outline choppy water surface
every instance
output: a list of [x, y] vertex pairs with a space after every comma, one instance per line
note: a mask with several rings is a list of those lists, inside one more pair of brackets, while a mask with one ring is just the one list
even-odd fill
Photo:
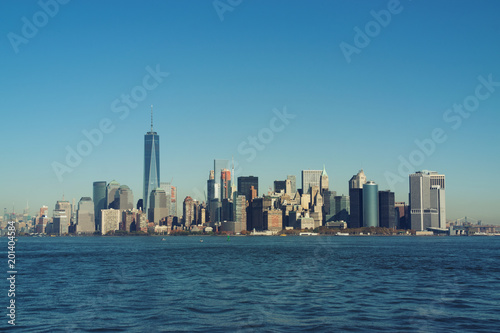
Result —
[[[222, 237], [184, 237], [130, 237], [19, 238], [17, 245], [17, 328], [27, 332], [161, 332], [165, 331], [206, 332], [285, 332], [298, 331], [331, 332], [335, 331], [382, 332], [433, 332], [458, 331], [491, 332], [500, 328], [500, 237], [232, 237], [229, 241]], [[5, 315], [1, 327], [8, 327]], [[4, 291], [9, 289], [4, 281]]]

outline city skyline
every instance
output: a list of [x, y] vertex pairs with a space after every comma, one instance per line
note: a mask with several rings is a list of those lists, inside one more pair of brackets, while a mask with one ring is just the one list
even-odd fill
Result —
[[[28, 200], [32, 215], [46, 204], [51, 213], [57, 201], [93, 197], [93, 181], [116, 181], [132, 188], [135, 204], [143, 194], [143, 135], [148, 130], [150, 105], [155, 105], [155, 130], [162, 140], [160, 151], [161, 180], [171, 180], [178, 189], [178, 207], [187, 196], [202, 201], [213, 159], [235, 157], [236, 176], [259, 176], [259, 196], [291, 174], [299, 178], [302, 170], [321, 170], [325, 163], [331, 189], [348, 196], [348, 179], [360, 169], [383, 190], [394, 190], [397, 202], [408, 202], [408, 175], [421, 170], [438, 170], [447, 176], [446, 206], [448, 220], [468, 216], [489, 223], [500, 223], [493, 204], [497, 196], [490, 178], [491, 167], [500, 161], [498, 156], [490, 151], [489, 143], [499, 141], [497, 108], [500, 104], [498, 22], [495, 16], [500, 5], [495, 2], [449, 4], [421, 2], [400, 1], [401, 11], [347, 62], [340, 46], [344, 42], [355, 46], [355, 27], [363, 28], [375, 18], [371, 13], [387, 10], [388, 1], [347, 3], [318, 2], [310, 7], [298, 2], [244, 3], [225, 13], [223, 22], [209, 0], [193, 7], [176, 1], [168, 3], [147, 3], [124, 9], [101, 3], [98, 9], [87, 3], [60, 4], [58, 13], [15, 53], [7, 36], [11, 32], [22, 35], [23, 20], [43, 9], [36, 3], [4, 4], [1, 47], [5, 65], [1, 87], [5, 94], [0, 106], [10, 116], [2, 133], [2, 151], [6, 156], [2, 174], [1, 208], [22, 212]], [[67, 164], [68, 149], [78, 151], [80, 142], [91, 142], [79, 148], [91, 152]], [[472, 107], [477, 90], [479, 104], [475, 112], [466, 111]], [[442, 17], [452, 10], [454, 14], [443, 28]], [[137, 96], [130, 104], [122, 100], [122, 95]], [[461, 111], [450, 113], [455, 104], [465, 104]], [[58, 173], [54, 170], [54, 162], [67, 167]], [[105, 33], [108, 24], [116, 34]], [[408, 162], [421, 158], [419, 166]], [[134, 10], [141, 14], [136, 22]], [[260, 28], [253, 25], [258, 17]]]

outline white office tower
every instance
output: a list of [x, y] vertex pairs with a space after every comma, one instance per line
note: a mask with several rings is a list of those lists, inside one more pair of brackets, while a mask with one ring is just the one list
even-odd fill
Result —
[[429, 228], [446, 228], [445, 191], [445, 176], [436, 172], [424, 170], [409, 175], [409, 185], [410, 191], [409, 196], [411, 229], [418, 231], [423, 231]]

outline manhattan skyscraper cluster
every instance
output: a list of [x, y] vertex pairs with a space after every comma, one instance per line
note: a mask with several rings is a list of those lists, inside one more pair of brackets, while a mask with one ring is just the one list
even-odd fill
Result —
[[[446, 229], [445, 176], [433, 171], [419, 171], [409, 175], [409, 191], [408, 202], [395, 202], [395, 194], [389, 190], [380, 190], [376, 182], [368, 179], [362, 169], [348, 181], [349, 195], [339, 195], [332, 189], [333, 181], [329, 177], [325, 166], [317, 170], [302, 170], [299, 189], [296, 175], [283, 175], [282, 180], [275, 180], [272, 188], [264, 194], [259, 188], [259, 177], [251, 175], [235, 177], [234, 161], [227, 159], [215, 159], [213, 169], [207, 171], [208, 176], [203, 202], [188, 196], [182, 201], [182, 214], [177, 214], [177, 188], [170, 182], [162, 182], [160, 176], [160, 136], [153, 128], [153, 109], [151, 105], [151, 128], [144, 136], [144, 166], [142, 198], [135, 201], [133, 193], [129, 186], [117, 182], [95, 181], [92, 189], [93, 197], [82, 197], [77, 205], [63, 199], [56, 203], [51, 218], [47, 206], [42, 206], [36, 217], [24, 216], [21, 220], [25, 232], [61, 235], [74, 233], [78, 234], [153, 233], [167, 233], [183, 231], [198, 232], [219, 232], [235, 234], [253, 232], [279, 233], [283, 230], [317, 230], [321, 227], [344, 229], [357, 229], [367, 227], [424, 231], [429, 229], [442, 230]], [[3, 220], [11, 218], [5, 214]]]

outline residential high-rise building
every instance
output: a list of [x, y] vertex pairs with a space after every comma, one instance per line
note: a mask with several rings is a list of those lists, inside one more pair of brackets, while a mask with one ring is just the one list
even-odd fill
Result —
[[296, 176], [294, 175], [288, 175], [287, 178], [287, 180], [290, 180], [291, 188], [291, 193], [295, 193], [297, 191], [296, 184]]
[[220, 181], [221, 189], [221, 197], [220, 195], [221, 200], [231, 198], [231, 171], [227, 169], [223, 169], [220, 174], [221, 178], [221, 183]]
[[206, 205], [200, 209], [200, 223], [203, 224], [207, 222], [206, 215], [207, 210]]
[[105, 209], [101, 211], [101, 223], [100, 230], [102, 235], [119, 230], [119, 227], [121, 219], [121, 214], [120, 210], [116, 210], [111, 208], [112, 209]]
[[243, 195], [237, 195], [235, 192], [233, 202], [234, 212], [233, 217], [234, 215], [234, 221], [241, 224], [241, 230], [247, 230], [247, 224], [246, 203], [247, 201], [245, 196]]
[[282, 211], [280, 210], [275, 209], [271, 209], [269, 210], [265, 210], [263, 213], [263, 229], [265, 230], [269, 230], [274, 232], [281, 231], [283, 228], [282, 217]]
[[123, 186], [120, 186], [117, 193], [118, 195], [118, 204], [116, 208], [122, 210], [132, 210], [134, 207], [134, 203], [132, 190], [126, 185], [121, 185]]
[[238, 194], [245, 195], [247, 201], [250, 202], [252, 201], [252, 197], [251, 188], [253, 186], [257, 193], [256, 195], [258, 196], [258, 177], [252, 176], [241, 176], [239, 177], [238, 178]]
[[177, 216], [177, 199], [176, 201], [177, 195], [177, 187], [175, 186], [171, 186], [170, 203], [171, 203], [170, 210], [170, 214], [174, 216]]
[[192, 225], [198, 225], [200, 221], [200, 211], [201, 205], [199, 201], [195, 200], [193, 200], [193, 220]]
[[[40, 208], [39, 216], [41, 217], [45, 216], [46, 218], [48, 215], [48, 206], [45, 206], [45, 205]], [[7, 219], [10, 217], [5, 218]]]
[[189, 196], [188, 196], [184, 199], [183, 206], [183, 214], [184, 224], [188, 229], [194, 221], [194, 203], [193, 199]]
[[94, 213], [95, 215], [94, 203], [90, 197], [82, 197], [78, 203], [77, 216], [77, 221], [76, 232], [79, 233], [88, 233], [88, 234], [96, 232]]
[[395, 204], [395, 197], [394, 192], [388, 191], [379, 191], [379, 223], [380, 227], [396, 229], [398, 224], [397, 222]]
[[143, 212], [140, 210], [138, 210], [135, 215], [135, 227], [136, 231], [140, 231], [147, 232], [148, 227], [148, 223], [147, 214]]
[[321, 188], [321, 176], [323, 172], [322, 170], [302, 170], [302, 190], [304, 194], [308, 194], [313, 186], [318, 186], [316, 187]]
[[123, 211], [122, 212], [122, 219], [119, 228], [119, 230], [128, 231], [126, 232], [133, 231], [137, 231], [137, 229], [136, 218], [137, 214], [135, 210], [125, 210]]
[[358, 173], [351, 178], [349, 182], [349, 188], [355, 188], [362, 189], [364, 184], [366, 183], [366, 177], [362, 168]]
[[106, 190], [106, 208], [110, 208], [117, 209], [119, 208], [119, 193], [118, 191], [120, 187], [120, 184], [114, 180], [107, 185]]
[[[229, 160], [223, 159], [214, 159], [214, 177], [215, 183], [221, 185], [221, 171], [224, 169], [230, 169]], [[222, 200], [222, 198], [219, 199]]]
[[363, 185], [363, 227], [379, 227], [379, 203], [378, 186], [374, 181], [369, 181]]
[[410, 218], [411, 229], [418, 231], [423, 231], [430, 227], [437, 228], [446, 228], [445, 193], [445, 176], [433, 171], [424, 170], [409, 175], [410, 194], [409, 192]]
[[143, 186], [144, 184], [143, 201], [144, 211], [147, 212], [150, 207], [148, 200], [152, 191], [160, 186], [160, 151], [159, 136], [153, 129], [153, 111], [151, 106], [151, 129], [144, 137], [144, 179]]

